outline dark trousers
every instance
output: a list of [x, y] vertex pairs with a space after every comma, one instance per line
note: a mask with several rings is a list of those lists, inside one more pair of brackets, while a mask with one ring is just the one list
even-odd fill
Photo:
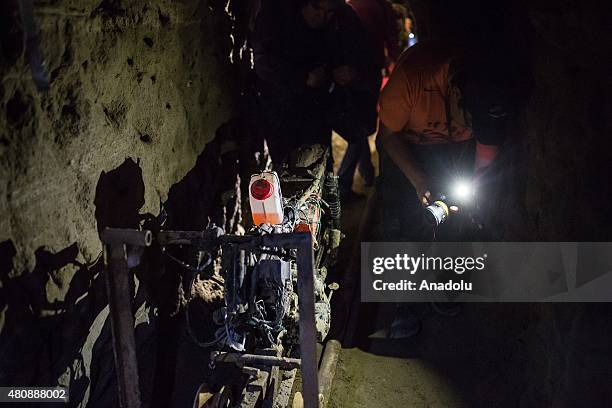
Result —
[[378, 117], [376, 107], [382, 78], [378, 72], [368, 80], [369, 86], [369, 91], [364, 90], [344, 93], [337, 92], [340, 97], [335, 100], [336, 106], [341, 105], [332, 121], [333, 129], [349, 143], [338, 172], [340, 191], [346, 192], [351, 190], [354, 173], [358, 165], [361, 174], [366, 181], [373, 179], [374, 175], [374, 168], [371, 161], [371, 157], [367, 138], [376, 131]]
[[346, 192], [352, 189], [353, 176], [358, 165], [362, 176], [366, 181], [373, 180], [374, 176], [374, 167], [371, 160], [370, 150], [367, 137], [355, 142], [349, 143], [342, 161], [338, 172], [339, 180], [339, 186], [342, 192]]
[[[454, 214], [438, 228], [429, 223], [426, 217], [426, 211], [417, 198], [415, 188], [395, 164], [377, 140], [377, 148], [380, 160], [380, 174], [377, 180], [377, 190], [380, 206], [379, 210], [380, 224], [382, 228], [382, 240], [392, 242], [420, 242], [436, 240], [443, 241], [461, 241], [462, 224], [467, 222], [462, 214]], [[434, 145], [412, 145], [412, 151], [415, 159], [423, 169], [429, 178], [431, 185], [432, 199], [436, 199], [441, 194], [448, 194], [454, 181], [460, 178], [470, 178], [474, 160], [475, 146], [472, 140], [464, 142]]]

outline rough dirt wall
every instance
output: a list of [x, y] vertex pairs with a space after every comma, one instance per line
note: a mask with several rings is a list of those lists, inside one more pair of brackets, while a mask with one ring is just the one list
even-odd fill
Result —
[[[129, 157], [139, 163], [145, 187], [145, 199], [141, 212], [157, 213], [171, 185], [181, 179], [193, 166], [204, 145], [214, 137], [216, 129], [228, 118], [231, 106], [231, 75], [228, 68], [229, 40], [229, 19], [223, 9], [212, 11], [205, 2], [187, 1], [43, 1], [35, 3], [35, 15], [41, 27], [41, 47], [46, 57], [52, 87], [48, 93], [36, 93], [21, 49], [21, 38], [15, 34], [11, 39], [16, 50], [4, 60], [1, 90], [1, 149], [0, 241], [12, 239], [17, 251], [16, 270], [33, 269], [35, 264], [34, 251], [42, 245], [55, 252], [77, 242], [82, 261], [93, 261], [101, 249], [94, 220], [94, 197], [100, 172], [115, 169]], [[19, 18], [14, 14], [7, 20]]]
[[612, 15], [609, 5], [601, 1], [571, 1], [561, 2], [540, 0], [524, 6], [531, 28], [530, 43], [534, 84], [526, 115], [526, 130], [523, 140], [528, 149], [528, 178], [527, 203], [537, 240], [554, 240], [607, 241], [612, 238], [612, 185], [610, 181], [612, 174], [612, 114], [612, 79], [610, 75], [612, 39], [608, 22]]
[[[539, 1], [522, 3], [520, 8], [528, 24], [525, 45], [529, 44], [533, 88], [523, 116], [522, 130], [517, 138], [525, 150], [526, 176], [525, 204], [531, 228], [531, 239], [537, 241], [609, 241], [612, 237], [612, 139], [612, 80], [610, 76], [612, 40], [609, 24], [612, 14], [608, 3], [600, 1]], [[527, 368], [530, 381], [520, 401], [526, 406], [542, 406], [565, 407], [609, 405], [612, 401], [612, 392], [608, 385], [612, 379], [612, 310], [609, 304], [546, 304], [532, 306], [527, 314], [516, 316], [524, 319], [528, 328], [530, 358]]]
[[[0, 320], [0, 385], [70, 385], [71, 406], [115, 406], [116, 392], [108, 316], [98, 229], [107, 226], [137, 227], [145, 214], [159, 215], [161, 202], [193, 202], [192, 206], [181, 205], [168, 219], [176, 226], [200, 228], [212, 211], [223, 212], [220, 219], [236, 221], [236, 157], [231, 156], [236, 144], [223, 142], [232, 129], [221, 125], [227, 122], [235, 105], [236, 76], [229, 58], [231, 49], [239, 47], [230, 36], [236, 22], [225, 2], [203, 1], [42, 0], [34, 2], [34, 15], [40, 27], [41, 46], [51, 82], [49, 91], [39, 93], [34, 86], [24, 51], [18, 3], [12, 0], [0, 4]], [[146, 261], [136, 272], [140, 280], [136, 292], [136, 333], [144, 403], [165, 406], [173, 387], [155, 367], [168, 348], [159, 316], [174, 306], [177, 281], [159, 281], [161, 273], [155, 259]], [[201, 210], [195, 222], [177, 212]], [[227, 211], [221, 204], [233, 200], [233, 210]], [[150, 391], [165, 380], [163, 391]]]

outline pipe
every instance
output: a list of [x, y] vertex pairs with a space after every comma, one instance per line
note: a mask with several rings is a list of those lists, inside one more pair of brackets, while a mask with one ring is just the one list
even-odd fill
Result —
[[326, 407], [329, 401], [332, 388], [333, 380], [335, 376], [339, 355], [341, 348], [341, 343], [337, 340], [328, 340], [326, 345], [319, 369], [318, 375], [319, 387], [319, 399], [322, 408]]
[[152, 232], [148, 230], [125, 229], [115, 228], [105, 228], [101, 234], [101, 240], [104, 244], [111, 245], [127, 245], [149, 247], [152, 242]]
[[[317, 335], [315, 325], [315, 310], [313, 264], [312, 235], [308, 232], [303, 233], [283, 234], [286, 238], [297, 240], [297, 263], [298, 279], [297, 284], [299, 304], [299, 322], [301, 365], [302, 385], [302, 393], [305, 406], [309, 408], [319, 408], [317, 367], [316, 360], [316, 351]], [[265, 243], [265, 238], [274, 236], [263, 236]], [[276, 235], [277, 239], [283, 235]]]
[[267, 366], [277, 366], [284, 369], [292, 369], [300, 367], [301, 363], [300, 359], [285, 357], [251, 354], [245, 354], [213, 351], [211, 354], [211, 359], [217, 363], [231, 363], [235, 364], [239, 367], [256, 365]]
[[134, 327], [134, 320], [131, 289], [133, 279], [128, 267], [127, 246], [138, 246], [143, 247], [150, 246], [152, 242], [152, 232], [147, 230], [105, 228], [101, 234], [101, 239], [107, 252], [105, 276], [112, 336], [113, 348], [119, 395], [119, 406], [123, 408], [141, 408], [137, 355]]
[[128, 269], [125, 245], [115, 243], [107, 246], [107, 265], [105, 273], [113, 345], [113, 349], [119, 394], [119, 407], [124, 408], [141, 408], [137, 360], [137, 355], [134, 328], [134, 318], [132, 308], [132, 300], [130, 292], [131, 277]]

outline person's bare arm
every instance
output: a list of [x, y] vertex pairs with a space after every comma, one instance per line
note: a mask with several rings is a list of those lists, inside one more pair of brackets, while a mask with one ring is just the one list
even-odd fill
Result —
[[383, 148], [393, 161], [416, 189], [418, 199], [422, 204], [427, 205], [431, 197], [431, 193], [429, 189], [429, 182], [427, 176], [421, 167], [416, 163], [409, 144], [398, 132], [394, 132], [388, 128], [381, 122], [379, 125], [379, 130], [377, 136], [381, 141]]

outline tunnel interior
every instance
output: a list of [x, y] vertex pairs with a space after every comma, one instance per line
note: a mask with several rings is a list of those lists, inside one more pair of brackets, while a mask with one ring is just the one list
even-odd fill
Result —
[[[201, 231], [213, 223], [240, 235], [251, 225], [248, 198], [250, 175], [268, 164], [268, 149], [258, 128], [251, 34], [262, 0], [237, 1], [9, 0], [0, 3], [0, 348], [0, 386], [68, 386], [71, 406], [104, 407], [119, 406], [100, 232], [106, 227]], [[494, 2], [467, 0], [461, 2], [407, 0], [418, 40], [458, 40], [484, 54], [481, 71], [496, 78], [510, 106], [507, 134], [499, 160], [500, 175], [491, 209], [497, 216], [491, 225], [491, 240], [514, 242], [608, 242], [612, 236], [612, 84], [610, 78], [610, 10], [605, 1], [506, 0]], [[369, 336], [388, 323], [389, 306], [354, 302], [353, 292], [359, 283], [354, 251], [360, 241], [375, 240], [376, 225], [367, 217], [367, 204], [360, 202], [343, 206], [344, 240], [334, 278], [342, 284], [333, 302], [331, 338], [345, 340], [330, 407], [389, 406], [559, 407], [612, 406], [612, 309], [608, 303], [526, 303], [468, 304], [457, 318], [435, 317], [425, 305], [416, 306], [417, 313], [430, 317], [418, 338], [384, 343]], [[134, 269], [133, 310], [142, 407], [190, 407], [199, 384], [212, 382], [209, 352], [196, 345], [185, 324], [186, 307], [202, 320], [195, 336], [208, 337], [207, 308], [224, 297], [217, 283], [198, 282], [196, 302], [190, 302], [190, 275], [153, 245]], [[345, 338], [348, 320], [359, 320], [352, 339]], [[346, 142], [335, 141], [334, 150], [336, 168]], [[188, 249], [179, 249], [173, 256], [194, 257]], [[36, 64], [36, 49], [44, 56], [44, 64]]]

